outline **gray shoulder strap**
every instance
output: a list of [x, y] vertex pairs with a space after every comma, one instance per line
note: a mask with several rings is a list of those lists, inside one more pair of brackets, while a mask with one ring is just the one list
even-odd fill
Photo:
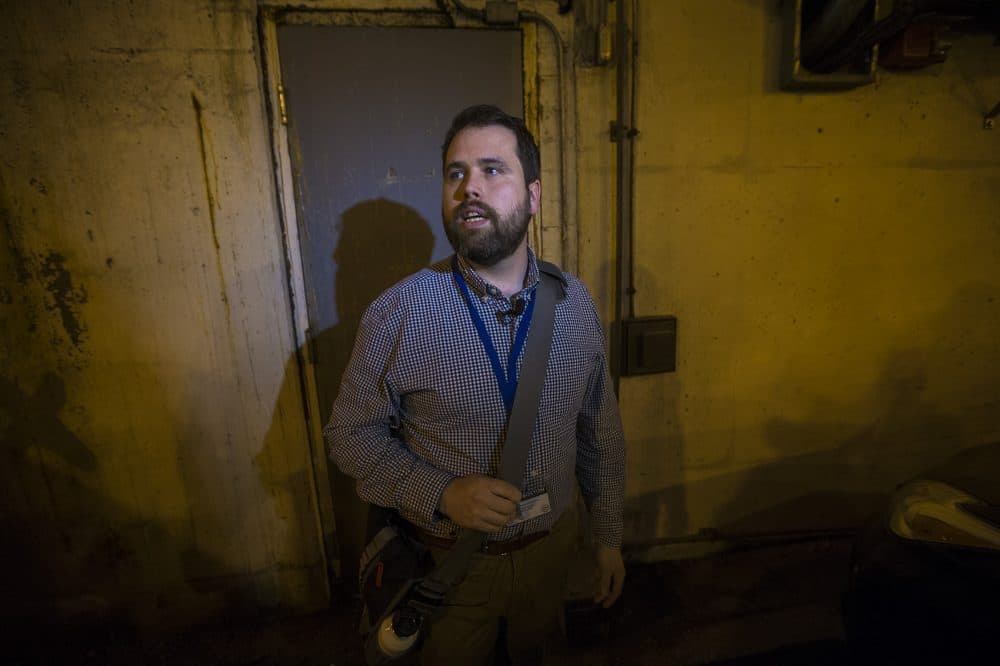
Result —
[[521, 484], [538, 409], [541, 391], [544, 382], [553, 334], [556, 301], [560, 298], [563, 286], [562, 272], [550, 264], [558, 273], [558, 279], [546, 270], [541, 270], [543, 262], [539, 262], [540, 268], [540, 279], [536, 295], [537, 299], [526, 345], [502, 454], [499, 477], [519, 488]]
[[[552, 343], [556, 304], [565, 292], [565, 279], [560, 269], [551, 263], [539, 261], [540, 278], [536, 293], [536, 302], [522, 360], [521, 369], [500, 463], [500, 478], [520, 488], [525, 469]], [[464, 574], [472, 553], [476, 552], [487, 536], [481, 532], [465, 530], [439, 566], [425, 579], [425, 586], [445, 591]]]

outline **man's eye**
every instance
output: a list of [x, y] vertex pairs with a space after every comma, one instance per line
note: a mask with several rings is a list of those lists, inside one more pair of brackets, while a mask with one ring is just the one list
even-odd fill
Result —
[[498, 167], [494, 166], [485, 167], [484, 172], [488, 175], [497, 175], [501, 173], [501, 171]]
[[464, 175], [462, 171], [458, 170], [452, 170], [447, 173], [447, 178], [452, 181], [456, 180], [460, 180]]

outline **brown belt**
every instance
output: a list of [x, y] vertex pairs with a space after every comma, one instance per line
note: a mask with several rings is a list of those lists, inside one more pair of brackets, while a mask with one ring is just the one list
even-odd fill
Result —
[[[521, 549], [549, 535], [549, 529], [500, 541], [484, 541], [478, 552], [489, 555], [504, 555]], [[424, 544], [434, 548], [449, 549], [456, 543], [457, 539], [438, 536], [418, 528], [417, 533]]]

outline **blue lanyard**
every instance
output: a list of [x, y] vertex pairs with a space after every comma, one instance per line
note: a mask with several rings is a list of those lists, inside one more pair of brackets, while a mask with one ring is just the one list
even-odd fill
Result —
[[452, 269], [453, 275], [460, 288], [481, 342], [489, 357], [492, 367], [508, 416], [511, 412], [518, 383], [517, 371], [517, 359], [524, 345], [532, 317], [536, 298], [529, 299], [516, 333], [508, 361], [506, 373], [501, 365], [500, 358], [487, 329], [474, 304], [467, 284], [457, 266], [457, 261], [453, 261]]

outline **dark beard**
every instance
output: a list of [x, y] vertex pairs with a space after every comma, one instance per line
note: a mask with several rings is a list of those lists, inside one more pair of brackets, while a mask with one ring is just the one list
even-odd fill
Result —
[[493, 208], [481, 202], [468, 202], [469, 206], [480, 208], [490, 223], [482, 229], [466, 230], [461, 229], [461, 219], [467, 208], [465, 202], [457, 208], [451, 220], [444, 219], [444, 225], [447, 236], [456, 253], [475, 264], [490, 267], [512, 255], [524, 239], [531, 218], [529, 193], [520, 205], [516, 207], [508, 217], [502, 219]]

